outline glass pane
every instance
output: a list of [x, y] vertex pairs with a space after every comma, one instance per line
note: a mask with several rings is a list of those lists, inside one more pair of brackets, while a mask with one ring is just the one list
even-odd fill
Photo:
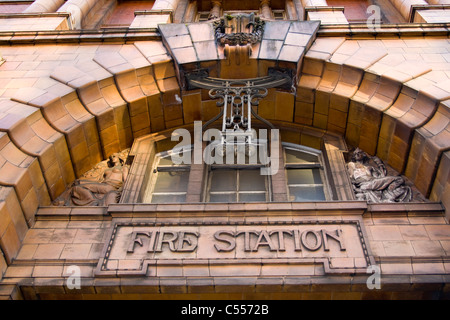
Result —
[[172, 171], [170, 172], [158, 172], [154, 190], [155, 193], [174, 192], [186, 192], [188, 183], [189, 175], [189, 171]]
[[186, 198], [186, 195], [180, 195], [160, 194], [155, 194], [152, 196], [152, 200], [151, 203], [180, 203], [185, 202]]
[[266, 184], [265, 182], [266, 176], [260, 174], [260, 170], [258, 169], [256, 170], [240, 170], [239, 173], [239, 191], [266, 191]]
[[289, 187], [290, 197], [289, 196], [289, 201], [299, 202], [306, 201], [325, 201], [325, 195], [322, 187], [316, 186], [318, 187]]
[[211, 172], [211, 180], [210, 191], [214, 192], [217, 191], [235, 191], [237, 188], [236, 180], [237, 172], [236, 170], [214, 170], [212, 171]]
[[318, 156], [316, 155], [310, 154], [302, 151], [289, 149], [285, 149], [286, 159], [286, 163], [290, 164], [294, 164], [311, 163], [311, 162], [315, 163], [319, 162]]
[[258, 202], [262, 201], [265, 202], [266, 200], [266, 194], [264, 193], [239, 193], [239, 202]]
[[234, 194], [210, 194], [210, 202], [236, 202], [236, 194], [232, 193]]
[[288, 169], [287, 172], [288, 183], [289, 185], [296, 184], [322, 184], [322, 182], [320, 174], [320, 169], [315, 168], [313, 169]]

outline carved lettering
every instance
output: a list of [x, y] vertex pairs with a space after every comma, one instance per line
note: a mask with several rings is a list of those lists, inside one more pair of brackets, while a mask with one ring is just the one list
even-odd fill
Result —
[[[322, 243], [322, 239], [319, 233], [315, 231], [311, 230], [307, 230], [302, 233], [301, 240], [303, 246], [310, 251], [315, 251], [319, 249], [321, 247]], [[313, 235], [311, 236], [313, 237], [310, 236], [309, 239], [314, 238], [314, 245], [312, 245], [310, 240], [308, 240], [308, 235]]]
[[[156, 247], [155, 252], [162, 252], [162, 246], [164, 243], [168, 244], [170, 251], [174, 252], [176, 251], [174, 243], [178, 237], [178, 233], [177, 232], [167, 231], [164, 231], [160, 232]], [[165, 239], [165, 235], [170, 235], [170, 237]]]
[[[225, 243], [229, 244], [228, 245], [227, 247], [218, 246], [217, 244], [214, 245], [215, 249], [219, 252], [229, 252], [235, 249], [236, 245], [235, 239], [234, 236], [234, 232], [228, 231], [218, 231], [214, 234], [214, 238], [219, 241]], [[227, 235], [230, 237], [223, 237], [223, 235]]]
[[[291, 250], [298, 252], [303, 250], [312, 251], [316, 251], [322, 248], [325, 251], [330, 251], [334, 247], [329, 244], [336, 243], [339, 247], [339, 251], [346, 251], [345, 243], [342, 229], [306, 229], [308, 230], [295, 229], [287, 230], [277, 229], [275, 230], [250, 230], [242, 231], [220, 230], [214, 233], [214, 238], [215, 242], [213, 246], [217, 252], [230, 252], [234, 250], [242, 250], [245, 252], [257, 252], [265, 247], [271, 252]], [[163, 230], [155, 231], [133, 231], [130, 235], [131, 239], [127, 247], [127, 254], [134, 254], [136, 247], [142, 247], [147, 246], [147, 252], [152, 253], [152, 252], [159, 253], [167, 249], [173, 252], [195, 252], [199, 246], [198, 239], [201, 235], [199, 232], [185, 230], [177, 231]], [[243, 241], [237, 243], [237, 238], [243, 235]], [[238, 243], [241, 243], [241, 247], [238, 247]]]
[[144, 245], [143, 237], [149, 238], [148, 243], [147, 252], [162, 252], [164, 243], [168, 245], [170, 251], [175, 252], [192, 252], [196, 250], [198, 245], [198, 237], [201, 235], [197, 232], [183, 231], [178, 232], [166, 231], [152, 231], [148, 232], [142, 231], [135, 231], [131, 233], [131, 240], [126, 253], [134, 253], [136, 245], [143, 247]]
[[284, 230], [275, 230], [270, 232], [270, 236], [271, 235], [275, 233], [278, 234], [278, 250], [281, 251], [285, 251], [286, 249], [285, 247], [284, 234], [288, 234], [288, 235], [292, 236], [293, 232], [292, 231]]
[[154, 250], [156, 238], [159, 232], [157, 231], [154, 232], [153, 231], [150, 239], [150, 241], [147, 252], [154, 252]]
[[300, 234], [300, 230], [296, 229], [298, 230], [293, 230], [294, 236], [294, 245], [295, 251], [302, 251], [301, 246]]
[[251, 251], [250, 244], [250, 234], [254, 234], [258, 235], [259, 233], [256, 231], [244, 231], [236, 233], [236, 237], [242, 234], [244, 234], [244, 250], [245, 252], [249, 252]]
[[143, 243], [142, 239], [138, 236], [143, 236], [150, 237], [150, 234], [152, 234], [152, 232], [146, 232], [138, 231], [136, 232], [132, 232], [131, 236], [132, 240], [129, 246], [127, 251], [128, 253], [132, 253], [134, 252], [134, 248], [136, 244], [140, 245], [142, 247], [143, 245]]
[[337, 229], [336, 231], [335, 229], [335, 234], [326, 230], [321, 230], [323, 238], [323, 243], [325, 252], [330, 250], [328, 243], [328, 238], [331, 238], [338, 242], [340, 247], [340, 251], [344, 251], [346, 250], [342, 236], [342, 231], [341, 229]]
[[[178, 238], [177, 251], [184, 252], [194, 252], [197, 247], [198, 243], [197, 238], [199, 237], [199, 233], [197, 232], [192, 232], [180, 231], [178, 234]], [[196, 237], [189, 237], [186, 235], [193, 235]], [[184, 246], [185, 243], [187, 243], [187, 246]]]
[[253, 251], [258, 251], [260, 245], [268, 246], [271, 252], [272, 251], [277, 251], [277, 249], [274, 245], [270, 237], [269, 233], [265, 230], [264, 230], [260, 232], [259, 235], [258, 239], [254, 247]]
[[[359, 226], [361, 220], [341, 220], [337, 221], [324, 219], [316, 221], [309, 220], [291, 224], [285, 223], [253, 223], [247, 224], [242, 222], [225, 224], [219, 222], [195, 223], [181, 221], [180, 224], [164, 223], [159, 224], [138, 222], [134, 223], [116, 223], [111, 233], [111, 238], [106, 245], [104, 258], [98, 263], [98, 272], [117, 270], [117, 274], [134, 272], [141, 275], [148, 274], [148, 266], [160, 263], [197, 265], [222, 264], [230, 265], [250, 263], [267, 263], [271, 264], [300, 263], [328, 263], [325, 272], [343, 271], [347, 272], [351, 268], [341, 267], [339, 263], [333, 264], [335, 258], [360, 258], [362, 263], [355, 272], [362, 272], [365, 267], [362, 262], [365, 261], [367, 266], [373, 259], [368, 252], [363, 232]], [[117, 263], [118, 259], [126, 259], [127, 263]]]

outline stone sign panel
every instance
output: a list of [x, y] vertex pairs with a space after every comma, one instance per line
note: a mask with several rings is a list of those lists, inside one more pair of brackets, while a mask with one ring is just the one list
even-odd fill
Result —
[[200, 223], [196, 224], [184, 222], [176, 223], [115, 223], [112, 229], [110, 240], [104, 250], [104, 254], [97, 268], [97, 275], [129, 275], [133, 274], [145, 275], [149, 266], [160, 266], [169, 265], [173, 267], [187, 265], [225, 265], [256, 264], [323, 265], [326, 273], [365, 273], [368, 267], [373, 263], [359, 219], [352, 220], [317, 220], [313, 221], [244, 223]]

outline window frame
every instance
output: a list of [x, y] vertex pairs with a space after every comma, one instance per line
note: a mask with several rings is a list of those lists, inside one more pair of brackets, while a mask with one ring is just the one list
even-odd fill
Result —
[[[268, 176], [264, 176], [265, 189], [264, 191], [258, 190], [241, 190], [240, 187], [241, 183], [240, 176], [242, 171], [244, 170], [248, 171], [253, 170], [260, 170], [261, 166], [250, 165], [248, 166], [221, 165], [216, 165], [208, 167], [208, 174], [206, 186], [206, 191], [204, 195], [204, 202], [209, 203], [221, 203], [219, 202], [211, 202], [211, 195], [235, 195], [235, 201], [229, 203], [256, 202], [271, 202], [271, 192], [270, 181]], [[236, 183], [233, 191], [211, 191], [211, 184], [213, 177], [213, 171], [222, 171], [227, 171], [234, 170], [236, 177]], [[249, 195], [252, 194], [265, 194], [265, 200], [255, 201], [240, 201], [240, 196], [245, 195]]]
[[[162, 195], [185, 196], [185, 200], [188, 193], [189, 175], [191, 169], [191, 165], [182, 164], [178, 165], [160, 165], [161, 159], [165, 158], [170, 157], [175, 153], [173, 150], [163, 151], [159, 153], [154, 156], [154, 161], [151, 170], [151, 176], [149, 182], [150, 187], [148, 191], [144, 197], [146, 199], [145, 203], [157, 204], [159, 202], [153, 202], [153, 198], [156, 194], [158, 196]], [[186, 188], [186, 192], [155, 192], [155, 187], [158, 180], [158, 172], [188, 172], [188, 179]], [[185, 201], [179, 202], [169, 202], [172, 203], [185, 203]], [[192, 147], [188, 150], [192, 153]], [[184, 150], [181, 150], [177, 153], [180, 153]]]
[[286, 10], [280, 9], [273, 9], [272, 12], [273, 16], [273, 20], [276, 21], [282, 21], [287, 20]]
[[198, 11], [195, 19], [196, 21], [194, 22], [205, 22], [209, 20], [210, 11]]
[[[218, 170], [236, 170], [236, 185], [234, 191], [212, 191], [215, 194], [236, 194], [236, 201], [231, 203], [245, 203], [239, 201], [240, 194], [265, 194], [265, 201], [254, 201], [257, 202], [272, 202], [272, 184], [270, 175], [264, 175], [265, 191], [240, 191], [240, 171], [245, 170], [259, 170], [266, 166], [262, 163], [236, 164], [228, 164], [224, 163], [222, 164], [211, 164], [207, 165], [206, 176], [206, 182], [204, 185], [203, 195], [202, 199], [204, 203], [221, 203], [219, 202], [211, 202], [211, 185], [213, 175], [212, 172]], [[255, 140], [253, 144], [255, 145], [258, 151], [257, 156], [259, 162], [259, 147], [264, 147], [263, 150], [267, 151], [267, 140]], [[267, 153], [263, 153], [264, 162], [267, 162]], [[252, 201], [244, 201], [247, 202], [254, 202]], [[206, 155], [209, 157], [212, 155]]]
[[[286, 181], [287, 191], [287, 196], [288, 202], [319, 202], [332, 201], [332, 198], [330, 194], [330, 187], [328, 179], [327, 171], [325, 163], [324, 155], [322, 150], [316, 149], [301, 145], [286, 142], [282, 142], [283, 153], [284, 169]], [[301, 169], [319, 169], [320, 178], [322, 183], [318, 184], [317, 183], [313, 184], [290, 184], [288, 178], [288, 170], [298, 170]], [[322, 187], [323, 193], [325, 199], [321, 200], [313, 199], [305, 201], [300, 201], [290, 200], [291, 196], [291, 187]], [[287, 160], [286, 149], [304, 153], [312, 155], [317, 156], [318, 160], [317, 162], [295, 163], [288, 163]]]
[[[314, 202], [333, 201], [332, 191], [328, 176], [325, 151], [287, 142], [282, 142], [281, 145], [283, 154], [280, 160], [284, 162], [280, 168], [283, 172], [286, 188], [286, 200], [282, 201], [293, 202]], [[264, 176], [264, 190], [241, 190], [242, 181], [242, 170], [259, 170], [267, 165], [263, 164], [267, 159], [261, 160], [258, 153], [258, 160], [256, 164], [251, 162], [246, 157], [246, 164], [204, 164], [203, 174], [200, 197], [199, 199], [201, 203], [226, 203], [269, 202], [273, 202], [273, 192], [272, 177], [269, 175]], [[151, 166], [150, 176], [147, 184], [148, 188], [143, 197], [142, 203], [156, 204], [162, 202], [154, 202], [154, 196], [184, 196], [181, 200], [168, 202], [163, 203], [186, 203], [189, 192], [189, 185], [191, 181], [191, 164], [161, 164], [161, 160], [169, 158], [174, 154], [184, 151], [172, 149], [155, 154], [153, 162]], [[158, 180], [158, 172], [176, 172], [183, 171], [188, 173], [186, 188], [184, 191], [162, 192], [155, 192], [155, 188]], [[295, 183], [289, 183], [288, 176], [288, 171], [292, 169], [318, 169], [320, 176], [321, 183], [307, 183], [303, 184]], [[235, 178], [235, 183], [229, 190], [219, 191], [211, 191], [214, 176], [213, 172], [217, 170], [234, 170]], [[291, 187], [319, 187], [323, 189], [324, 199], [296, 200], [291, 200]], [[302, 163], [288, 163], [286, 150], [291, 150], [317, 156], [317, 161]], [[234, 196], [233, 201], [211, 201], [211, 195], [228, 195]], [[265, 200], [247, 200], [241, 201], [242, 196], [252, 194], [265, 194]], [[254, 143], [265, 150], [265, 140], [256, 140]], [[186, 151], [193, 152], [192, 144]], [[262, 157], [268, 156], [264, 153]], [[237, 158], [233, 159], [236, 163]], [[213, 155], [204, 155], [209, 156], [213, 157]]]

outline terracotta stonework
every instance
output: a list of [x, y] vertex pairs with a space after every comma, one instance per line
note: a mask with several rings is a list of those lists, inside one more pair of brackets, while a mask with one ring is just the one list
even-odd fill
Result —
[[[382, 24], [375, 28], [347, 20], [341, 8], [332, 7], [325, 1], [157, 1], [145, 12], [137, 12], [132, 22], [112, 13], [122, 5], [116, 1], [57, 1], [37, 0], [22, 14], [5, 14], [0, 21], [0, 50], [3, 61], [0, 68], [0, 299], [182, 299], [448, 299], [450, 267], [450, 119], [450, 43], [445, 4], [421, 0], [380, 5]], [[260, 101], [246, 101], [256, 115], [251, 118], [252, 129], [278, 129], [281, 139], [276, 160], [278, 172], [264, 180], [269, 202], [206, 202], [213, 170], [223, 169], [202, 162], [178, 169], [158, 162], [157, 155], [166, 154], [181, 141], [170, 140], [176, 128], [194, 134], [197, 120], [211, 128], [221, 128], [223, 100], [215, 99], [206, 88], [190, 86], [191, 79], [216, 81], [260, 79], [282, 73], [289, 83], [271, 87]], [[241, 14], [259, 20], [257, 41], [236, 44], [217, 41], [214, 22]], [[347, 169], [354, 148], [362, 150], [388, 172], [365, 168], [389, 180], [384, 191], [358, 184]], [[187, 177], [184, 202], [158, 203], [146, 200], [160, 172]], [[323, 191], [324, 201], [291, 202], [291, 188], [306, 188], [312, 185]], [[287, 146], [296, 147], [317, 158], [292, 164], [283, 150]], [[381, 289], [370, 289], [367, 281], [374, 271], [381, 271]], [[312, 177], [313, 182], [295, 185], [290, 170]], [[82, 285], [74, 289], [68, 280], [76, 267]], [[208, 142], [202, 131], [199, 141], [192, 142], [203, 153]], [[385, 202], [398, 190], [406, 201]], [[361, 187], [373, 195], [383, 193], [378, 202], [361, 191]], [[442, 10], [433, 20], [424, 11]], [[127, 149], [119, 162], [116, 154]], [[97, 168], [101, 177], [92, 182]], [[224, 27], [224, 33], [237, 33]]]

